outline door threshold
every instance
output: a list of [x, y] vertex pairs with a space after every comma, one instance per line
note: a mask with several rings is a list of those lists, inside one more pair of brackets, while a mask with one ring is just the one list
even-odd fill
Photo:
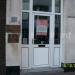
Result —
[[58, 68], [45, 67], [41, 68], [35, 68], [27, 69], [23, 69], [22, 68], [21, 73], [25, 73], [32, 72], [30, 73], [35, 72], [49, 72], [53, 73], [58, 72], [63, 72], [63, 69], [58, 67]]

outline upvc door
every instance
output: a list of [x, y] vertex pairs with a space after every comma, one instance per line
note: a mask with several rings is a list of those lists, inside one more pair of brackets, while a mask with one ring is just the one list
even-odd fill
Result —
[[63, 40], [64, 40], [62, 35], [63, 31], [63, 0], [23, 0], [22, 17], [22, 31], [21, 48], [21, 67], [23, 68], [40, 67], [45, 66], [56, 67], [60, 67], [62, 59], [63, 59], [62, 51], [63, 45]]
[[32, 25], [32, 29], [31, 27], [32, 31], [32, 67], [37, 67], [50, 66], [50, 57], [51, 59], [50, 54], [50, 48], [51, 50], [50, 46], [50, 42], [51, 44], [50, 39], [50, 30], [51, 32], [50, 27], [52, 25], [51, 22], [51, 16], [46, 14], [43, 14], [33, 13], [33, 17], [32, 21], [33, 19], [32, 23], [33, 21]]

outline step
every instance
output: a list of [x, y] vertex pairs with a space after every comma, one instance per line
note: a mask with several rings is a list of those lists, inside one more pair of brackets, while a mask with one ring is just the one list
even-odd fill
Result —
[[25, 69], [21, 70], [21, 74], [33, 73], [38, 72], [36, 73], [44, 72], [47, 73], [45, 72], [50, 73], [54, 73], [59, 72], [63, 72], [63, 69], [61, 68], [52, 68], [48, 67], [44, 67], [42, 68], [37, 68]]

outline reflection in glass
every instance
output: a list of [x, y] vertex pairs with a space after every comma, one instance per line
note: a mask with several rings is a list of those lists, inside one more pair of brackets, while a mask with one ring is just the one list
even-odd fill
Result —
[[52, 0], [33, 0], [33, 10], [36, 11], [42, 11], [51, 12], [52, 10]]
[[22, 13], [22, 44], [28, 44], [29, 42], [29, 13]]
[[29, 10], [29, 0], [23, 0], [23, 10]]
[[36, 17], [35, 15], [35, 19], [34, 22], [35, 20], [34, 27], [34, 44], [49, 44], [49, 29], [50, 21], [50, 17], [46, 16], [41, 16], [37, 15]]
[[55, 15], [55, 33], [54, 40], [54, 44], [60, 44], [60, 36], [61, 24], [61, 16], [59, 15]]
[[55, 11], [56, 13], [60, 13], [61, 9], [61, 0], [55, 0]]

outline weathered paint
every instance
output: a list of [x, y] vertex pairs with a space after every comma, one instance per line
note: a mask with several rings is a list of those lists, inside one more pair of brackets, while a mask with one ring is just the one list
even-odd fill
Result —
[[65, 38], [64, 42], [65, 40], [64, 44], [65, 48], [64, 51], [64, 63], [74, 63], [75, 61], [75, 9], [74, 11], [75, 7], [75, 0], [64, 0], [64, 31], [67, 36], [65, 36]]

